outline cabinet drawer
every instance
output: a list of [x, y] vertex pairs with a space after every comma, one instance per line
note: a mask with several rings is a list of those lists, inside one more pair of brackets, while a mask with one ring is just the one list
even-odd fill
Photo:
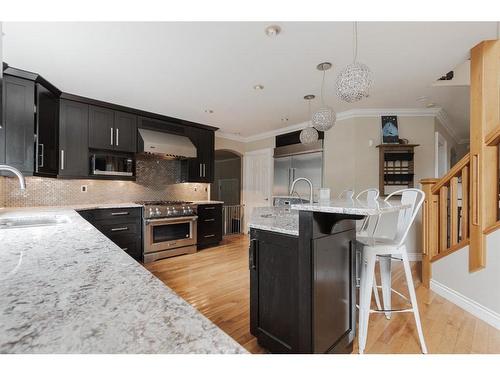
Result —
[[109, 237], [114, 243], [131, 256], [137, 259], [140, 259], [142, 255], [141, 236], [137, 234], [118, 234], [114, 235], [110, 235]]
[[111, 238], [112, 236], [114, 237], [118, 235], [127, 234], [135, 234], [140, 235], [141, 231], [141, 225], [137, 222], [130, 222], [110, 223], [94, 222], [93, 224], [103, 233], [107, 236]]
[[99, 209], [84, 211], [81, 212], [81, 215], [85, 217], [88, 220], [107, 220], [110, 224], [112, 221], [110, 220], [116, 220], [128, 218], [133, 218], [132, 221], [134, 221], [133, 219], [141, 217], [141, 208], [118, 208], [116, 209]]
[[197, 234], [200, 238], [207, 234], [217, 234], [221, 232], [221, 223], [219, 222], [213, 221], [215, 222], [205, 223], [206, 224], [200, 223], [198, 225], [198, 232]]
[[220, 204], [215, 204], [213, 205], [200, 205], [199, 204], [197, 214], [198, 212], [199, 221], [203, 221], [204, 219], [221, 218], [222, 214], [222, 205]]

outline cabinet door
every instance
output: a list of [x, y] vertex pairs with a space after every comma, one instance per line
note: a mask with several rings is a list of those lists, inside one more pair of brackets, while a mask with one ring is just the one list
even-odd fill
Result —
[[34, 108], [34, 82], [10, 76], [5, 76], [3, 85], [4, 115], [4, 124], [5, 163], [20, 170], [26, 174], [32, 174], [34, 170], [34, 147], [35, 143], [34, 134], [35, 125]]
[[188, 135], [191, 140], [197, 149], [197, 158], [194, 158], [189, 161], [189, 175], [188, 173], [189, 182], [196, 182], [211, 183], [214, 179], [214, 132], [209, 130], [194, 128], [189, 128]]
[[114, 124], [114, 111], [106, 108], [94, 106], [89, 106], [89, 122], [88, 126], [89, 130], [89, 143], [88, 147], [91, 148], [107, 150], [113, 150], [115, 141]]
[[298, 349], [298, 333], [297, 310], [298, 297], [297, 293], [298, 253], [298, 238], [271, 232], [252, 230], [249, 259], [250, 277], [250, 305], [251, 333], [257, 337], [259, 343], [274, 353], [296, 353]]
[[58, 97], [40, 84], [36, 84], [37, 113], [36, 120], [36, 132], [37, 136], [35, 164], [35, 173], [42, 176], [56, 176], [58, 171], [59, 152], [58, 145], [58, 128], [59, 108]]
[[118, 151], [130, 152], [135, 153], [137, 150], [136, 142], [137, 122], [137, 117], [138, 116], [123, 112], [115, 111], [114, 114], [115, 140], [114, 138], [114, 149]]
[[61, 100], [60, 107], [60, 123], [59, 146], [60, 152], [59, 173], [62, 176], [75, 177], [87, 177], [89, 173], [88, 148], [88, 132], [89, 106], [86, 104], [65, 100]]

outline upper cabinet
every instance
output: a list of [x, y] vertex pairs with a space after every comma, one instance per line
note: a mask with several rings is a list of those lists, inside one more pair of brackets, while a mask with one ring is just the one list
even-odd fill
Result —
[[89, 116], [89, 105], [82, 103], [61, 99], [60, 104], [59, 141], [59, 175], [66, 177], [85, 177], [89, 175], [89, 163], [88, 152], [89, 146], [88, 142]]
[[191, 140], [197, 149], [197, 158], [189, 160], [188, 165], [189, 169], [188, 174], [188, 182], [212, 183], [214, 180], [214, 131], [210, 130], [192, 127], [188, 131], [188, 135]]
[[24, 79], [5, 75], [3, 78], [3, 119], [0, 131], [0, 163], [5, 163], [20, 170], [24, 174], [29, 175], [33, 174], [34, 168], [34, 157], [35, 137], [34, 133], [35, 121], [34, 82]]
[[59, 100], [57, 95], [39, 83], [36, 83], [35, 87], [36, 113], [35, 132], [36, 136], [35, 157], [35, 174], [39, 176], [52, 177], [56, 177], [58, 172], [59, 155], [58, 142], [59, 110]]
[[127, 152], [136, 152], [136, 144], [137, 116], [128, 113], [117, 111], [102, 107], [90, 105], [89, 110], [89, 148], [105, 150], [113, 150]]
[[137, 116], [126, 112], [114, 111], [114, 150], [126, 152], [131, 152], [135, 153], [137, 150]]

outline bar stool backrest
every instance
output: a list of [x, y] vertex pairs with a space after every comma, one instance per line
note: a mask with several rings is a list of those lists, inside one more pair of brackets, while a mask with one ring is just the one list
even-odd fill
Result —
[[377, 200], [380, 194], [378, 189], [374, 188], [370, 188], [365, 190], [364, 190], [357, 194], [356, 199], [361, 200], [364, 195], [366, 195], [366, 201], [369, 202]]
[[422, 190], [414, 188], [408, 188], [410, 189], [405, 189], [394, 192], [385, 198], [386, 203], [395, 195], [401, 195], [401, 203], [404, 205], [409, 205], [408, 207], [400, 210], [398, 215], [397, 228], [394, 240], [396, 246], [400, 246], [404, 243], [410, 228], [413, 223], [418, 212], [425, 198], [425, 194]]
[[342, 191], [339, 195], [339, 199], [353, 199], [354, 193], [355, 192], [351, 189], [349, 189]]

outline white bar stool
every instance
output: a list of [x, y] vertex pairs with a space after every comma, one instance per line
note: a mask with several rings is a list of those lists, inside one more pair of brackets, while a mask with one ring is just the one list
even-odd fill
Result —
[[[423, 202], [425, 196], [422, 190], [416, 189], [405, 189], [393, 193], [384, 200], [387, 201], [396, 194], [401, 194], [401, 204], [410, 206], [401, 210], [398, 216], [396, 234], [393, 238], [377, 237], [375, 236], [364, 244], [362, 252], [362, 260], [360, 290], [359, 317], [359, 333], [358, 338], [360, 355], [364, 352], [366, 346], [369, 317], [370, 313], [385, 313], [388, 318], [390, 313], [399, 312], [413, 312], [422, 351], [426, 355], [427, 350], [422, 330], [415, 291], [406, 247], [404, 243], [410, 228]], [[392, 310], [390, 298], [393, 291], [406, 299], [402, 294], [392, 289], [390, 274], [390, 263], [392, 259], [402, 259], [410, 298], [411, 308]], [[377, 287], [374, 283], [376, 258], [380, 261], [382, 286], [384, 301], [384, 309], [380, 308]], [[377, 310], [371, 310], [371, 297], [373, 288], [377, 302]]]
[[338, 197], [340, 199], [353, 199], [354, 193], [355, 192], [351, 189], [348, 189], [341, 192]]

